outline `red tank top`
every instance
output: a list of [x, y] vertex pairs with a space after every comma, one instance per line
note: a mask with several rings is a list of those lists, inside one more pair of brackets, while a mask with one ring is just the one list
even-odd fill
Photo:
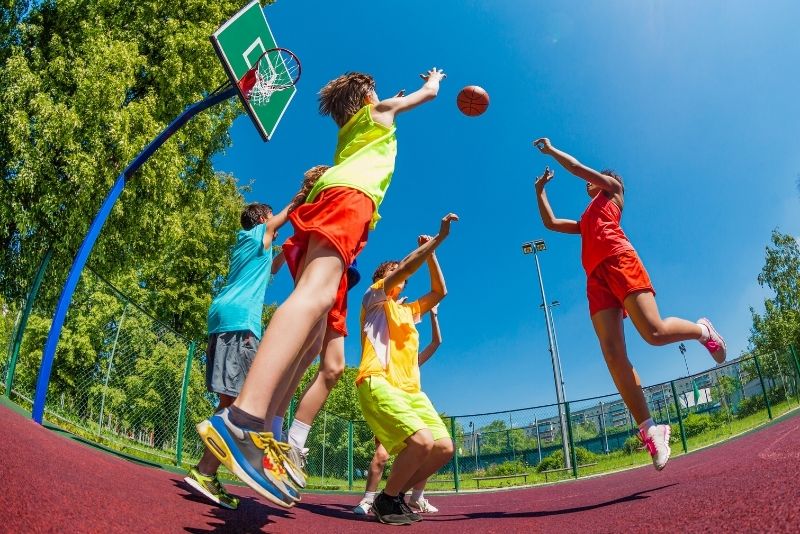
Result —
[[582, 241], [582, 264], [588, 276], [604, 259], [628, 250], [633, 251], [633, 247], [620, 226], [621, 210], [602, 190], [592, 200], [579, 220], [579, 224]]

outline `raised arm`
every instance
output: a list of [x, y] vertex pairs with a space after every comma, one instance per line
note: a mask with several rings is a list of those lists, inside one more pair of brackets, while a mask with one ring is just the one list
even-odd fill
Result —
[[281, 211], [271, 217], [266, 223], [266, 229], [263, 241], [264, 248], [269, 249], [272, 245], [276, 231], [288, 221], [288, 216], [291, 212], [305, 201], [305, 195], [300, 191], [295, 196]]
[[535, 181], [535, 187], [539, 211], [543, 224], [547, 229], [563, 233], [574, 234], [579, 234], [580, 230], [579, 223], [575, 220], [556, 218], [549, 203], [545, 190], [545, 185], [552, 179], [554, 175], [553, 171], [546, 167], [544, 173]]
[[[446, 296], [447, 291], [443, 275], [434, 250], [428, 257], [427, 261], [430, 277], [431, 288], [429, 292], [424, 295], [418, 300], [420, 308], [420, 313], [423, 314], [432, 309]], [[434, 238], [424, 235], [418, 237], [418, 242], [421, 246]]]
[[394, 122], [396, 115], [410, 110], [420, 105], [433, 99], [437, 96], [439, 89], [441, 80], [446, 76], [442, 70], [434, 67], [425, 74], [420, 75], [424, 82], [421, 88], [414, 92], [405, 96], [403, 90], [393, 97], [383, 100], [376, 104], [372, 112], [372, 117], [375, 121], [390, 127]]
[[420, 366], [430, 359], [439, 347], [441, 345], [442, 339], [438, 317], [438, 305], [431, 308], [429, 313], [431, 324], [431, 341], [424, 350], [419, 353], [418, 359], [418, 363]]
[[417, 248], [402, 260], [397, 269], [392, 272], [384, 281], [384, 290], [388, 291], [403, 282], [419, 269], [433, 252], [449, 235], [451, 222], [459, 220], [456, 214], [450, 213], [442, 219], [439, 233], [428, 241]]
[[271, 275], [274, 275], [278, 273], [280, 269], [285, 263], [285, 257], [282, 250], [273, 258], [271, 271]]
[[617, 180], [580, 163], [578, 160], [569, 154], [558, 149], [553, 146], [548, 138], [539, 138], [533, 142], [534, 146], [539, 149], [542, 153], [550, 155], [554, 157], [558, 163], [572, 174], [612, 194], [622, 194], [622, 184]]

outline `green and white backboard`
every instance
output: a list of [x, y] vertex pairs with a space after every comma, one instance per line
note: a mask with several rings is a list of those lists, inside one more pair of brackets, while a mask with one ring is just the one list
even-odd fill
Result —
[[[239, 81], [265, 51], [278, 46], [270, 29], [258, 0], [253, 0], [219, 28], [211, 37], [212, 43], [232, 83], [237, 86]], [[289, 104], [296, 92], [296, 88], [292, 87], [273, 93], [267, 103], [260, 104], [250, 101], [239, 91], [240, 99], [264, 141], [269, 141]]]

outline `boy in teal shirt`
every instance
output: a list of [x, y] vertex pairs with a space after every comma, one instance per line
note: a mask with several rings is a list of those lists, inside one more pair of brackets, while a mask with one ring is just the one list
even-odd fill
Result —
[[[277, 229], [287, 221], [288, 208], [274, 217], [270, 205], [255, 203], [247, 205], [240, 218], [242, 228], [238, 233], [231, 255], [227, 283], [212, 302], [208, 314], [208, 344], [206, 352], [206, 384], [209, 392], [216, 393], [219, 397], [218, 410], [229, 406], [238, 395], [256, 352], [262, 333], [262, 313], [266, 288], [271, 278], [280, 268], [284, 262], [282, 253], [275, 256], [273, 252], [273, 240], [277, 234]], [[193, 489], [223, 507], [234, 509], [238, 507], [239, 500], [227, 492], [216, 477], [220, 462], [207, 448], [198, 465], [192, 468], [184, 479]]]

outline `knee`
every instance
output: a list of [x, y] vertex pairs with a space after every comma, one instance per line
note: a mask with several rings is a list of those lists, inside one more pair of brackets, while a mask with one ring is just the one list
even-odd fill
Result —
[[448, 439], [443, 439], [436, 442], [434, 448], [438, 455], [441, 456], [444, 460], [449, 461], [453, 457], [454, 451], [454, 446], [452, 440]]
[[409, 438], [407, 445], [414, 448], [423, 453], [428, 454], [434, 449], [434, 441], [429, 431], [418, 431]]
[[641, 333], [642, 337], [644, 341], [651, 345], [656, 346], [662, 346], [670, 342], [659, 329], [655, 327], [651, 327]]
[[374, 467], [378, 470], [383, 470], [389, 458], [388, 452], [384, 450], [377, 450], [372, 462]]
[[320, 372], [321, 376], [325, 382], [326, 386], [330, 388], [334, 387], [344, 373], [344, 362], [339, 362], [332, 364], [325, 362]]

